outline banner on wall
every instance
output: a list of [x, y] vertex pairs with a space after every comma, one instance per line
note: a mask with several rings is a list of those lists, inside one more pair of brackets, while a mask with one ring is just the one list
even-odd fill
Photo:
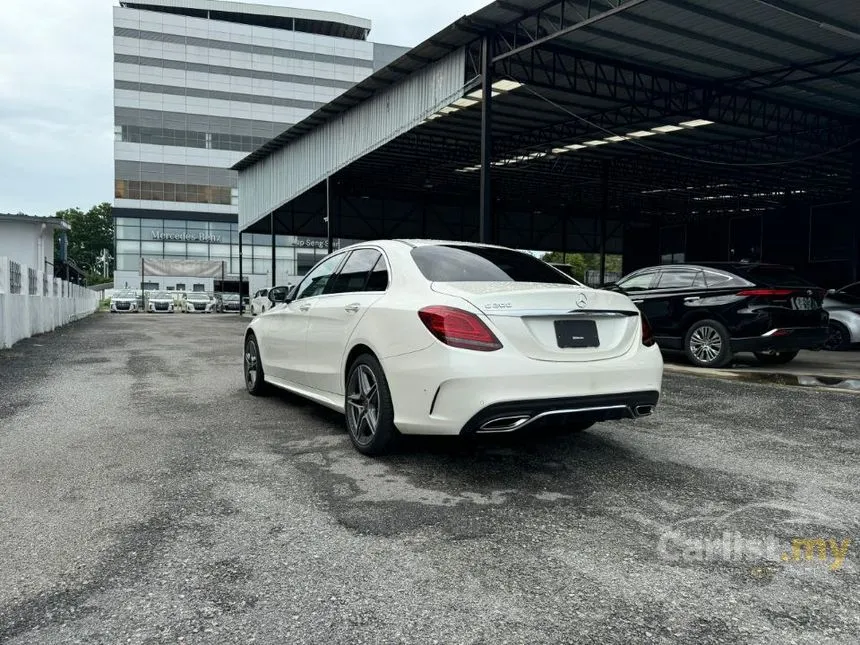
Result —
[[211, 278], [221, 278], [225, 269], [223, 260], [195, 260], [142, 258], [142, 275], [149, 277], [188, 277]]

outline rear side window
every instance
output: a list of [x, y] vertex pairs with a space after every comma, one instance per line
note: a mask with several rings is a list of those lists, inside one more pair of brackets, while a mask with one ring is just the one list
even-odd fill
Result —
[[382, 292], [387, 289], [389, 281], [387, 266], [385, 260], [380, 256], [370, 275], [365, 291], [372, 292]]
[[696, 270], [671, 270], [667, 271], [663, 271], [658, 282], [657, 288], [664, 289], [673, 289], [691, 288], [695, 286], [700, 286], [704, 282], [697, 282], [701, 275], [701, 272]]
[[371, 249], [360, 249], [352, 252], [344, 265], [335, 278], [329, 284], [325, 292], [329, 294], [346, 293], [364, 291], [371, 270], [377, 263], [381, 256], [378, 251]]
[[561, 273], [543, 261], [526, 253], [505, 249], [451, 245], [428, 245], [412, 249], [411, 256], [426, 279], [432, 282], [527, 282], [578, 285], [576, 280]]

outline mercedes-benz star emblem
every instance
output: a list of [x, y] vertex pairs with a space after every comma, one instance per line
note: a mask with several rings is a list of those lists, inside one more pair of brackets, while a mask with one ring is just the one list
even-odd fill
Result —
[[576, 299], [576, 305], [581, 309], [586, 307], [588, 300], [586, 295], [584, 294], [579, 294]]

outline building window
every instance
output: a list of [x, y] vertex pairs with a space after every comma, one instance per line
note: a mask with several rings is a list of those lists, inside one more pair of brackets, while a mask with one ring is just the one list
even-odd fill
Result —
[[142, 282], [142, 289], [145, 291], [153, 291], [160, 290], [160, 283], [156, 282]]
[[186, 287], [184, 283], [177, 283], [176, 288], [179, 291], [185, 291], [186, 289]]
[[139, 200], [166, 201], [229, 205], [233, 204], [232, 188], [228, 186], [215, 186], [192, 184], [176, 184], [170, 183], [127, 180], [116, 180], [115, 191], [115, 198], [119, 198]]

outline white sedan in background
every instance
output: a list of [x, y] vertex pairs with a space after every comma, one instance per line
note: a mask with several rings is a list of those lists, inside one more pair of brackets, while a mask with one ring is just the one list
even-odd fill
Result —
[[284, 302], [293, 285], [287, 284], [272, 287], [258, 291], [251, 300], [251, 312], [252, 316], [264, 313], [276, 303]]
[[278, 304], [250, 322], [244, 337], [244, 377], [249, 393], [261, 396], [272, 384], [345, 414], [350, 440], [361, 453], [375, 455], [384, 452], [398, 432], [407, 434], [457, 435], [521, 431], [545, 421], [561, 422], [572, 431], [584, 430], [596, 422], [650, 415], [657, 404], [662, 386], [663, 361], [645, 319], [626, 295], [587, 287], [530, 254], [497, 246], [416, 240], [386, 240], [355, 245], [326, 257], [307, 274], [285, 303]]

